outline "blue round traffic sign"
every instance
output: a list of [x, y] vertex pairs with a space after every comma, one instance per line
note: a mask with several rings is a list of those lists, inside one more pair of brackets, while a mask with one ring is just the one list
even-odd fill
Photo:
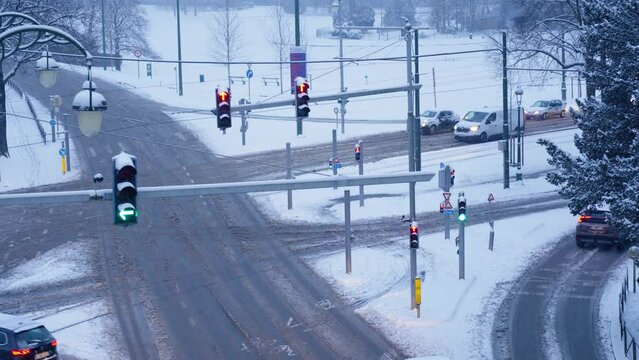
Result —
[[59, 151], [59, 155], [61, 156], [65, 156], [66, 154], [66, 150], [64, 148], [60, 148]]
[[251, 78], [252, 78], [254, 74], [252, 70], [250, 69], [249, 68], [246, 72], [246, 77], [250, 79]]
[[51, 126], [55, 126], [56, 125], [56, 121], [53, 119], [51, 119], [49, 123]]

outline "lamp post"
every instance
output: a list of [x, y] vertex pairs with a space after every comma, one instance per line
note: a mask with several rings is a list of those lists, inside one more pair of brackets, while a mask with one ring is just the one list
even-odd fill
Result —
[[72, 108], [77, 111], [78, 121], [80, 130], [85, 136], [90, 137], [96, 135], [101, 130], [102, 116], [102, 112], [107, 109], [107, 104], [105, 98], [99, 93], [95, 91], [97, 87], [92, 80], [91, 68], [92, 66], [92, 58], [89, 54], [87, 58], [88, 75], [86, 80], [83, 85], [83, 90], [75, 96], [72, 104]]
[[[337, 25], [339, 37], [339, 53], [340, 85], [340, 93], [345, 92], [344, 81], [344, 75], [343, 52], [343, 16], [342, 11], [341, 0], [335, 0], [332, 4], [333, 11], [336, 11], [338, 15], [338, 20]], [[341, 133], [344, 134], [345, 132], [345, 99], [341, 96], [339, 100], [340, 106], [341, 128]]]
[[522, 99], [524, 91], [521, 87], [517, 87], [515, 91], [517, 106], [517, 163], [519, 168], [522, 164], [522, 153], [521, 142], [522, 138], [521, 119], [521, 109]]

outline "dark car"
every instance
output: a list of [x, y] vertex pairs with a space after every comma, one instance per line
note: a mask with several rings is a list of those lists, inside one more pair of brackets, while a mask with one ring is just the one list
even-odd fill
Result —
[[18, 359], [23, 360], [47, 360], [58, 359], [57, 346], [57, 341], [45, 327], [41, 324], [28, 318], [0, 313], [0, 360]]
[[576, 227], [576, 243], [578, 247], [582, 247], [587, 243], [591, 243], [596, 245], [602, 243], [614, 245], [621, 249], [623, 248], [624, 244], [623, 240], [615, 229], [608, 224], [607, 217], [609, 212], [605, 210], [585, 210], [578, 216], [578, 223]]

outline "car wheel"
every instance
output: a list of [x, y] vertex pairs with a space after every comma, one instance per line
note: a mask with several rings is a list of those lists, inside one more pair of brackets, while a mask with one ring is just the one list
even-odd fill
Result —
[[435, 125], [431, 125], [429, 128], [429, 132], [431, 135], [435, 134], [436, 130], [436, 126]]
[[565, 109], [564, 111], [563, 109], [560, 113], [560, 117], [563, 118], [565, 117], [566, 113]]
[[547, 120], [549, 118], [549, 114], [548, 113], [544, 113], [542, 116], [543, 121], [544, 120]]
[[486, 134], [485, 132], [481, 134], [479, 139], [482, 143], [487, 141], [488, 139], [487, 132]]
[[576, 241], [576, 243], [577, 247], [582, 248], [583, 248], [585, 244], [584, 243], [581, 239], [577, 238]]

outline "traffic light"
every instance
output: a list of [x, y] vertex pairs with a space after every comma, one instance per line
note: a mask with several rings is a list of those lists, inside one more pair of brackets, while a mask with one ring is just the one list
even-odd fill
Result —
[[450, 185], [452, 186], [454, 185], [455, 175], [455, 170], [453, 169], [451, 169], [450, 174]]
[[458, 219], [460, 222], [464, 222], [467, 220], [466, 209], [466, 201], [465, 197], [460, 197], [458, 200]]
[[138, 212], [136, 205], [137, 188], [136, 183], [137, 170], [136, 165], [136, 158], [133, 156], [124, 152], [122, 152], [112, 158], [113, 166], [113, 206], [114, 224], [120, 224], [125, 225], [137, 223]]
[[355, 147], [355, 159], [356, 161], [360, 161], [361, 159], [361, 146], [358, 144], [356, 144]]
[[445, 204], [441, 203], [439, 205], [439, 211], [440, 213], [444, 213], [444, 205]]
[[410, 248], [413, 249], [418, 249], [419, 247], [418, 223], [414, 221], [410, 224], [409, 230], [410, 236]]
[[216, 105], [217, 127], [223, 130], [232, 127], [231, 116], [231, 105], [230, 107], [231, 99], [231, 94], [229, 88], [225, 91], [216, 89]]
[[304, 117], [308, 117], [310, 110], [308, 103], [310, 99], [308, 93], [309, 85], [304, 78], [298, 78], [296, 88], [296, 99], [295, 97], [296, 105], [296, 116], [299, 118]]

